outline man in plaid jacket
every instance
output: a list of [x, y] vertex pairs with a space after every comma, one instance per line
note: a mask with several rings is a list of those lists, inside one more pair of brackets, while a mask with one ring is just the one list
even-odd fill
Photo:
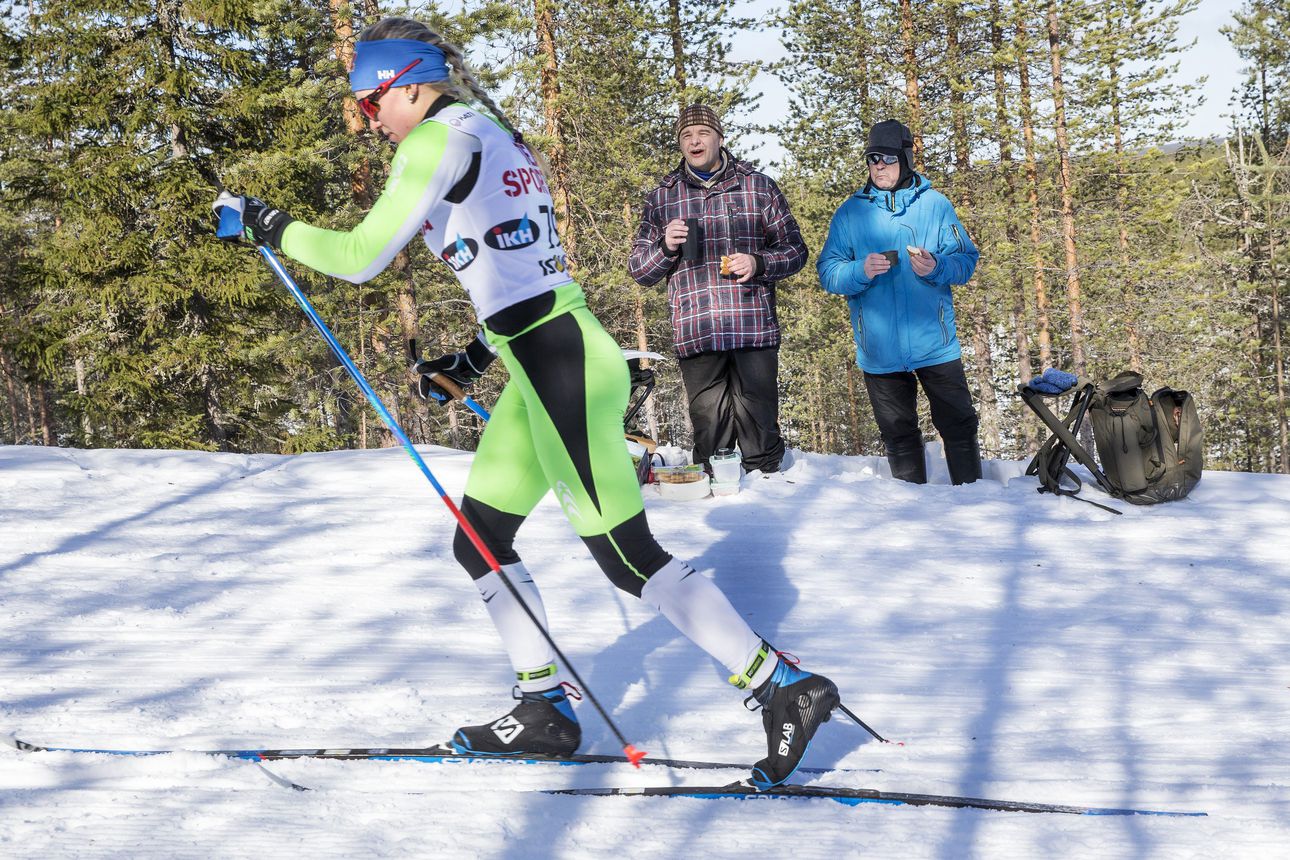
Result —
[[788, 466], [778, 423], [778, 350], [781, 334], [775, 306], [775, 283], [801, 270], [809, 254], [785, 198], [774, 181], [723, 148], [723, 127], [713, 109], [693, 104], [682, 111], [675, 126], [683, 161], [647, 196], [642, 219], [629, 261], [629, 272], [638, 283], [648, 287], [667, 277], [671, 323], [694, 431], [694, 462], [706, 463], [715, 450], [739, 446], [746, 471], [776, 472]]

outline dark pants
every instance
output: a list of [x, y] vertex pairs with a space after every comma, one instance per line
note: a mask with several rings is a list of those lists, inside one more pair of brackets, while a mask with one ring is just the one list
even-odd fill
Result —
[[921, 484], [926, 480], [922, 439], [917, 416], [917, 388], [920, 383], [930, 402], [932, 420], [944, 444], [952, 481], [957, 484], [971, 482], [981, 476], [980, 458], [977, 440], [978, 417], [975, 411], [961, 360], [920, 368], [915, 371], [884, 374], [864, 373], [866, 387], [894, 476]]
[[785, 451], [778, 422], [778, 347], [707, 353], [680, 359], [679, 363], [689, 403], [689, 412], [694, 431], [693, 462], [704, 464], [717, 449], [740, 447], [744, 470], [777, 471]]

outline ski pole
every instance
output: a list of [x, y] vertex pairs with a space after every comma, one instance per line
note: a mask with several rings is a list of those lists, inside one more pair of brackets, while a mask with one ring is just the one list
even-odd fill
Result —
[[486, 423], [490, 420], [490, 415], [487, 410], [472, 398], [465, 394], [463, 390], [443, 374], [432, 374], [436, 384], [450, 392], [454, 399], [459, 400], [481, 419]]
[[537, 618], [468, 520], [449, 496], [371, 386], [323, 321], [271, 248], [259, 244], [258, 250], [324, 339], [335, 356], [349, 373], [383, 421], [429, 481], [482, 558], [499, 577], [581, 688], [621, 744], [626, 757], [636, 768], [646, 753], [628, 742], [613, 720]]
[[[893, 743], [878, 733], [844, 705], [839, 703], [838, 708], [848, 717], [880, 742], [885, 743]], [[904, 746], [903, 742], [896, 742], [896, 746]]]

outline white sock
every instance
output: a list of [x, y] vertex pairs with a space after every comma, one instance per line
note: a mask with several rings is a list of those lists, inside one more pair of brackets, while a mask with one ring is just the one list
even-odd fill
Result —
[[[497, 573], [491, 571], [475, 582], [517, 674], [517, 684], [523, 692], [536, 692], [558, 686], [561, 680], [552, 648]], [[544, 629], [549, 629], [542, 599], [535, 584], [522, 562], [502, 566], [502, 570]]]
[[[673, 558], [647, 581], [642, 591], [642, 599], [657, 609], [686, 636], [726, 667], [737, 678], [752, 668], [763, 646], [763, 639], [751, 629], [716, 585], [685, 563]], [[752, 672], [749, 688], [754, 689], [770, 677], [778, 663], [779, 657], [772, 650]]]

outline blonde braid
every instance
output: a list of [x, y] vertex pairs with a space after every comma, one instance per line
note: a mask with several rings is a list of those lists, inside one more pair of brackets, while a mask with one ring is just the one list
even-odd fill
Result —
[[438, 40], [428, 40], [443, 50], [446, 58], [460, 82], [474, 99], [494, 116], [509, 131], [518, 139], [522, 138], [521, 134], [479, 82], [475, 74], [466, 61], [459, 47], [430, 31]]

